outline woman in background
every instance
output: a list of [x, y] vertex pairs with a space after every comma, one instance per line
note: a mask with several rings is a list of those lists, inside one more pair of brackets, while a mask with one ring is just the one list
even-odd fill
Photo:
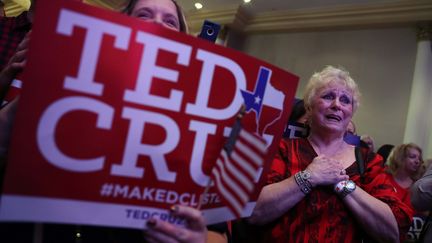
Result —
[[[159, 219], [152, 219], [147, 222], [147, 228], [144, 232], [146, 240], [150, 242], [159, 242], [163, 243], [176, 242], [192, 243], [215, 242], [227, 242], [226, 229], [226, 224], [218, 225], [213, 225], [208, 232], [205, 222], [201, 212], [193, 208], [177, 205], [170, 208], [173, 215], [184, 217], [186, 220], [186, 228], [179, 227]], [[184, 14], [177, 2], [173, 0], [131, 0], [122, 12], [132, 17], [138, 18], [144, 21], [159, 24], [164, 27], [178, 32], [189, 33]]]
[[165, 27], [179, 32], [188, 33], [188, 27], [186, 21], [185, 16], [182, 10], [178, 4], [175, 0], [162, 1], [158, 0], [130, 0], [122, 12], [132, 17], [138, 18], [144, 21], [160, 24]]
[[[398, 145], [392, 150], [388, 158], [387, 166], [388, 177], [393, 186], [393, 188], [400, 200], [410, 207], [414, 210], [413, 206], [411, 205], [410, 194], [410, 188], [414, 182], [418, 180], [425, 171], [421, 148], [417, 144], [412, 143]], [[413, 217], [413, 223], [407, 234], [406, 242], [416, 242], [418, 239], [418, 234], [419, 222], [423, 221], [426, 215], [424, 212], [419, 211], [415, 211]]]
[[422, 156], [422, 149], [417, 145], [413, 143], [406, 144], [402, 144], [394, 148], [391, 152], [388, 158], [388, 166], [387, 170], [389, 179], [394, 187], [394, 189], [401, 200], [408, 205], [411, 205], [410, 198], [409, 190], [412, 184], [421, 177], [424, 172], [423, 164], [424, 164]]

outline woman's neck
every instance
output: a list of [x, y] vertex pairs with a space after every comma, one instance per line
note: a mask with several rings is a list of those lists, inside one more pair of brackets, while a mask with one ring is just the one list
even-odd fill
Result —
[[411, 178], [409, 173], [408, 173], [404, 170], [397, 170], [395, 174], [393, 176], [395, 180], [401, 187], [406, 188], [410, 187], [413, 183], [413, 181]]
[[346, 144], [344, 140], [343, 139], [343, 135], [337, 134], [322, 134], [311, 132], [311, 133], [308, 138], [309, 141], [312, 146], [317, 154], [320, 155], [322, 154], [328, 156], [332, 156], [334, 155], [338, 152], [342, 150]]

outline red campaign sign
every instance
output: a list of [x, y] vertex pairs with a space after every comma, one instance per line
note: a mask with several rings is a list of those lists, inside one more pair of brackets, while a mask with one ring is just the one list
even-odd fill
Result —
[[[70, 223], [142, 228], [152, 215], [181, 225], [181, 220], [170, 218], [167, 208], [176, 203], [196, 207], [208, 181], [211, 169], [220, 153], [241, 106], [249, 99], [254, 104], [242, 120], [243, 127], [264, 137], [268, 143], [269, 154], [257, 185], [262, 185], [263, 177], [276, 150], [288, 117], [297, 86], [298, 77], [274, 66], [233, 50], [181, 33], [173, 31], [120, 14], [71, 1], [54, 1], [40, 0], [37, 6], [28, 62], [23, 78], [25, 82], [15, 124], [0, 209], [0, 219], [4, 221], [30, 221]], [[232, 219], [233, 215], [220, 201], [213, 186], [204, 198], [202, 209], [209, 224]], [[258, 186], [242, 215], [249, 216], [254, 206], [260, 189]]]

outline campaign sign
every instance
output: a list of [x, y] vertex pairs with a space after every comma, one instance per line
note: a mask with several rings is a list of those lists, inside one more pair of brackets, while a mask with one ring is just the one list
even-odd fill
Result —
[[[209, 180], [209, 175], [242, 105], [246, 104], [248, 111], [242, 120], [242, 128], [254, 131], [268, 141], [269, 154], [258, 184], [262, 186], [263, 177], [276, 150], [286, 124], [299, 78], [274, 66], [233, 50], [181, 33], [123, 15], [72, 1], [56, 1], [38, 0], [27, 65], [23, 78], [25, 82], [15, 123], [0, 208], [0, 218], [4, 221], [23, 221], [52, 222], [142, 228], [150, 217], [157, 217], [181, 225], [181, 220], [171, 217], [167, 210], [173, 203], [196, 207]], [[213, 187], [202, 198], [202, 210], [209, 224], [232, 219], [233, 215], [221, 202]], [[260, 190], [259, 185], [243, 213], [243, 217], [250, 215]]]

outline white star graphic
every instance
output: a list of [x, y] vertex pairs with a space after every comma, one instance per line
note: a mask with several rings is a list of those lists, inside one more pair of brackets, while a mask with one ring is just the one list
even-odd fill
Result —
[[262, 99], [258, 96], [256, 96], [255, 99], [255, 104], [260, 104], [261, 100]]

